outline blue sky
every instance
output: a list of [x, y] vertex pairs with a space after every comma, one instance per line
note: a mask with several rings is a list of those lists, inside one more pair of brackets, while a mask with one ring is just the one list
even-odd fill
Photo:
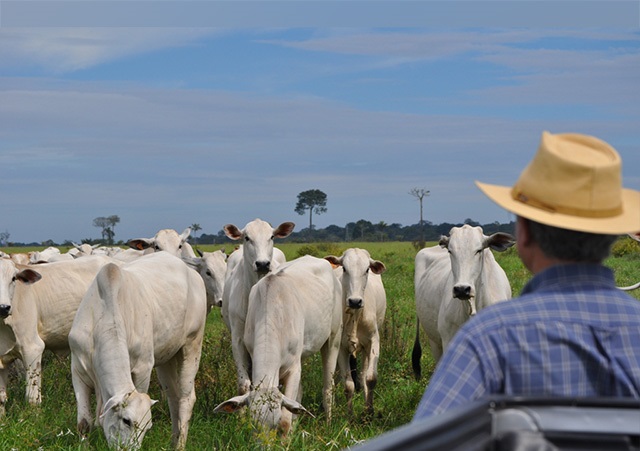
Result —
[[[295, 16], [287, 26], [254, 26], [237, 17], [237, 26], [113, 27], [12, 26], [12, 16], [0, 7], [0, 229], [16, 242], [79, 240], [101, 236], [92, 223], [95, 217], [119, 215], [115, 239], [149, 237], [165, 227], [181, 231], [192, 223], [200, 223], [203, 233], [216, 233], [228, 222], [242, 227], [257, 216], [276, 225], [284, 221], [296, 221], [298, 231], [308, 225], [308, 217], [294, 213], [297, 193], [316, 188], [328, 194], [327, 212], [313, 220], [319, 228], [363, 219], [408, 225], [419, 222], [419, 203], [407, 193], [415, 186], [431, 190], [424, 203], [426, 219], [435, 223], [463, 221], [468, 217], [483, 223], [513, 219], [481, 194], [473, 181], [511, 185], [536, 150], [542, 131], [590, 133], [611, 143], [622, 154], [625, 186], [640, 190], [640, 26], [607, 21], [604, 27], [569, 20], [566, 27], [520, 23], [516, 26], [465, 19], [416, 28], [414, 18], [406, 18], [412, 26], [368, 27], [356, 19], [353, 26], [297, 26]], [[617, 2], [634, 6], [639, 21], [637, 2]]]

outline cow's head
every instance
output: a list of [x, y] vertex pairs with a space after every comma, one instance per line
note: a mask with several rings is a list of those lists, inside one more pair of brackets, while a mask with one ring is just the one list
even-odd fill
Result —
[[187, 227], [180, 235], [174, 229], [165, 229], [161, 230], [152, 238], [143, 238], [133, 239], [128, 242], [128, 245], [132, 248], [138, 250], [144, 250], [148, 249], [155, 252], [162, 251], [166, 251], [178, 257], [183, 256], [183, 248], [191, 233], [191, 228]]
[[104, 405], [101, 413], [99, 419], [103, 429], [110, 448], [131, 450], [134, 449], [139, 449], [145, 434], [152, 427], [151, 410], [151, 406], [157, 402], [151, 399], [148, 394], [139, 392], [135, 389], [129, 393], [116, 395], [109, 399]]
[[227, 256], [225, 252], [221, 250], [213, 252], [202, 252], [198, 250], [199, 257], [182, 257], [183, 261], [196, 270], [204, 280], [207, 294], [207, 311], [209, 312], [213, 306], [221, 307], [222, 303], [222, 296], [224, 289], [224, 282], [227, 269]]
[[256, 219], [248, 223], [242, 231], [232, 224], [227, 224], [223, 228], [227, 237], [233, 240], [242, 240], [243, 261], [245, 265], [250, 265], [252, 270], [261, 276], [267, 274], [272, 268], [273, 250], [275, 238], [284, 238], [290, 235], [296, 225], [292, 222], [284, 222], [274, 229], [269, 223], [260, 219]]
[[42, 277], [38, 272], [27, 267], [18, 267], [9, 259], [0, 259], [0, 319], [5, 319], [11, 314], [12, 302], [14, 297], [15, 289], [17, 283], [31, 284], [39, 281]]
[[[291, 413], [298, 415], [301, 414], [313, 415], [298, 402], [285, 396], [277, 387], [263, 388], [258, 387], [243, 395], [233, 397], [219, 404], [213, 411], [217, 413], [234, 413], [239, 411], [243, 407], [249, 407], [250, 413], [253, 420], [259, 426], [272, 430], [277, 430], [285, 435], [290, 431], [291, 425]], [[284, 412], [285, 408], [288, 412]]]
[[489, 248], [502, 252], [515, 244], [515, 238], [510, 234], [499, 232], [489, 236], [484, 235], [481, 227], [472, 227], [466, 224], [461, 227], [453, 227], [448, 236], [442, 236], [438, 245], [448, 250], [450, 256], [453, 279], [453, 288], [452, 297], [468, 302], [469, 315], [475, 315], [477, 309], [475, 299], [476, 286], [479, 281], [483, 268], [485, 252], [489, 252]]
[[343, 291], [343, 297], [346, 303], [345, 308], [355, 310], [361, 309], [364, 305], [364, 294], [370, 271], [376, 274], [382, 274], [386, 269], [383, 263], [379, 261], [371, 259], [369, 252], [365, 250], [356, 248], [350, 248], [345, 251], [340, 258], [333, 256], [324, 257], [335, 267], [342, 267], [343, 271], [342, 279]]

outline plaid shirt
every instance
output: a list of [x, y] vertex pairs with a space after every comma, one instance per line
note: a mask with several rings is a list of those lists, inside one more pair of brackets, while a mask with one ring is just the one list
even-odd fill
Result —
[[488, 395], [553, 396], [577, 397], [608, 396], [640, 398], [640, 302], [616, 288], [612, 271], [604, 266], [583, 264], [579, 265], [560, 265], [549, 268], [531, 279], [518, 298], [491, 306], [481, 311], [461, 328], [448, 347], [437, 367], [418, 406], [414, 419], [423, 418]]

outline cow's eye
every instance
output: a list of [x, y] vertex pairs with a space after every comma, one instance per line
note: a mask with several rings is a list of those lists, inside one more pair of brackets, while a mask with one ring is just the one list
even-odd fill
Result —
[[124, 424], [128, 427], [131, 427], [132, 425], [132, 421], [128, 418], [123, 418], [122, 420]]
[[156, 251], [160, 251], [160, 247], [157, 245], [155, 245], [154, 248]]
[[183, 244], [179, 245], [179, 249], [182, 249], [183, 246], [181, 245]]
[[249, 242], [252, 240], [247, 236], [245, 236], [245, 242]]
[[212, 276], [212, 272], [209, 270], [207, 270], [206, 273], [206, 275], [211, 277]]

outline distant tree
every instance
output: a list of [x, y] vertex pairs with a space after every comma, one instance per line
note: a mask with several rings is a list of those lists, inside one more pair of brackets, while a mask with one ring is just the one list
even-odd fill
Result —
[[202, 229], [200, 225], [197, 223], [195, 223], [190, 226], [193, 234], [194, 234], [194, 243], [197, 248], [197, 232], [201, 230]]
[[320, 214], [327, 212], [326, 204], [327, 202], [327, 197], [325, 193], [317, 189], [300, 192], [297, 197], [297, 203], [294, 211], [300, 215], [304, 215], [307, 210], [309, 211], [309, 230], [313, 230], [313, 224], [312, 219], [313, 213]]
[[376, 225], [378, 230], [378, 231], [380, 234], [380, 241], [384, 241], [384, 232], [388, 225], [386, 222], [382, 221], [381, 221]]
[[424, 231], [423, 208], [423, 199], [429, 196], [431, 192], [424, 188], [420, 188], [414, 187], [408, 193], [413, 196], [419, 200], [420, 208], [420, 217], [419, 224], [421, 232], [421, 240], [420, 238], [421, 243], [424, 243]]
[[0, 232], [0, 245], [3, 246], [7, 246], [9, 238], [10, 238], [10, 233], [7, 231], [3, 232]]
[[360, 231], [360, 236], [361, 240], [364, 240], [365, 236], [366, 233], [370, 232], [373, 226], [373, 224], [369, 221], [362, 219], [355, 223], [355, 228]]
[[114, 229], [116, 224], [120, 222], [120, 219], [118, 215], [112, 215], [108, 217], [100, 217], [94, 218], [93, 223], [95, 227], [101, 228], [102, 240], [109, 244], [113, 244], [113, 240], [115, 235]]

